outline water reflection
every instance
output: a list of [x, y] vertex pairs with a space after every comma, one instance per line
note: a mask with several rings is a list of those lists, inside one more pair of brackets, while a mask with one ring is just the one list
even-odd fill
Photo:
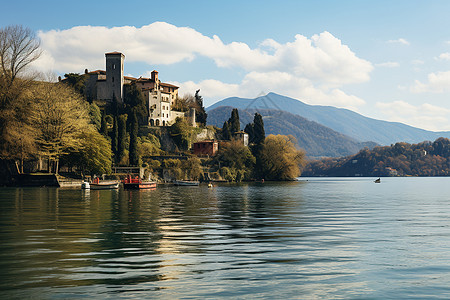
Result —
[[[448, 292], [445, 276], [449, 271], [447, 246], [450, 242], [450, 227], [446, 194], [435, 195], [424, 205], [423, 199], [438, 185], [422, 185], [412, 196], [404, 197], [395, 191], [401, 182], [390, 185], [389, 179], [375, 187], [372, 181], [354, 180], [308, 181], [304, 182], [237, 184], [218, 185], [211, 189], [206, 187], [173, 187], [161, 186], [152, 191], [106, 190], [83, 191], [48, 188], [0, 189], [0, 204], [0, 289], [5, 297], [29, 297], [37, 292], [42, 298], [115, 297], [116, 293], [125, 298], [198, 298], [239, 297], [338, 298], [383, 298], [394, 295], [398, 298], [425, 294], [418, 290], [417, 284], [441, 294]], [[385, 293], [387, 281], [390, 287]]]

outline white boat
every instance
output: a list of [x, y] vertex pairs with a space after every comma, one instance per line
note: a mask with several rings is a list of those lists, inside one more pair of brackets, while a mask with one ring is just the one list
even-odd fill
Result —
[[199, 185], [199, 181], [195, 181], [179, 180], [175, 180], [174, 183], [174, 185], [179, 186], [197, 186]]
[[84, 189], [98, 190], [113, 189], [118, 189], [119, 187], [119, 182], [115, 181], [106, 181], [100, 182], [98, 178], [97, 178], [91, 183], [87, 182], [83, 182], [81, 188]]
[[119, 182], [118, 182], [112, 181], [114, 182], [106, 182], [94, 183], [90, 183], [90, 189], [93, 190], [97, 190], [114, 189], [118, 189], [119, 187]]

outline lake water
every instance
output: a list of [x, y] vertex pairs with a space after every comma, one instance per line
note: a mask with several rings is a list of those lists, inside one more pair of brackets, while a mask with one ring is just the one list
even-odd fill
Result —
[[335, 299], [450, 299], [450, 178], [382, 178], [381, 184], [375, 184], [372, 178], [300, 178], [299, 182], [276, 183], [224, 184], [212, 188], [160, 186], [155, 191], [86, 191], [49, 188], [0, 188], [0, 294], [2, 299], [118, 299], [192, 299], [196, 298]]

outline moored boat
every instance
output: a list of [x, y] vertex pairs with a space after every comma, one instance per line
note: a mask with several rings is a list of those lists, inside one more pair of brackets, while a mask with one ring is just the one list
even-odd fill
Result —
[[195, 181], [181, 180], [175, 180], [174, 183], [174, 185], [179, 186], [197, 186], [199, 185], [199, 181]]
[[94, 181], [84, 188], [89, 188], [92, 190], [97, 190], [114, 189], [118, 189], [119, 187], [119, 182], [115, 181], [104, 181], [100, 182], [98, 177]]
[[125, 189], [155, 189], [156, 187], [156, 182], [152, 181], [144, 181], [139, 178], [131, 178], [131, 176], [129, 174], [126, 179], [123, 180], [123, 184]]

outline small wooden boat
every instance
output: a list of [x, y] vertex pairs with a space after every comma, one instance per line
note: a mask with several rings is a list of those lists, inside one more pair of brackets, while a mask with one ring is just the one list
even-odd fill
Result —
[[119, 182], [115, 181], [105, 181], [101, 182], [100, 183], [99, 178], [95, 178], [93, 182], [89, 184], [90, 185], [85, 185], [85, 188], [89, 188], [88, 187], [92, 190], [99, 190], [114, 189], [118, 189], [119, 187]]
[[381, 179], [379, 178], [374, 181], [376, 183], [381, 183]]
[[156, 187], [156, 182], [152, 181], [144, 181], [137, 177], [138, 178], [131, 178], [131, 176], [129, 174], [126, 179], [123, 180], [123, 184], [125, 189], [155, 189]]
[[174, 185], [179, 186], [197, 186], [199, 185], [199, 181], [195, 181], [179, 180], [175, 180], [174, 183]]

